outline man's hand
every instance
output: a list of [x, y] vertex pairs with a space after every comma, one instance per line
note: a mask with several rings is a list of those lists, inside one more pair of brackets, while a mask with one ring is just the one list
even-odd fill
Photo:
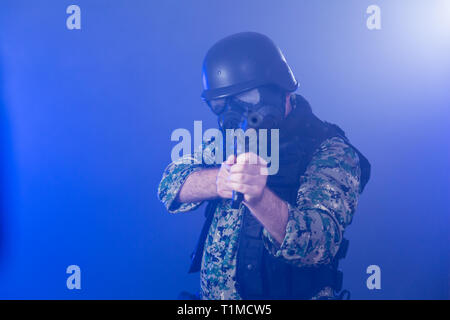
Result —
[[253, 153], [246, 153], [238, 156], [236, 160], [234, 156], [230, 156], [222, 165], [217, 176], [216, 182], [218, 195], [223, 198], [232, 198], [232, 191], [234, 190], [244, 194], [244, 203], [250, 211], [264, 226], [280, 245], [285, 237], [285, 230], [288, 218], [288, 208], [287, 203], [283, 201], [276, 195], [266, 187], [268, 174], [267, 163], [265, 160]]
[[283, 201], [266, 186], [268, 171], [266, 161], [252, 153], [246, 153], [238, 156], [230, 156], [222, 165], [220, 169], [206, 169], [191, 173], [188, 177], [177, 196], [176, 200], [180, 202], [191, 202], [212, 199], [219, 197], [228, 199], [232, 197], [233, 190], [240, 192], [244, 194], [244, 203], [250, 211], [262, 224], [280, 245], [283, 241], [288, 218], [288, 207], [287, 202]]
[[232, 155], [223, 163], [217, 177], [217, 192], [221, 198], [232, 198], [232, 190], [243, 193], [244, 195], [244, 202], [247, 204], [253, 204], [261, 199], [266, 185], [268, 172], [267, 167], [267, 162], [262, 158], [253, 153], [246, 153], [238, 156], [237, 159]]
[[221, 198], [230, 199], [232, 198], [232, 193], [233, 189], [229, 186], [229, 179], [231, 166], [235, 163], [235, 158], [232, 154], [226, 161], [222, 163], [219, 171], [217, 175], [216, 184], [217, 193]]

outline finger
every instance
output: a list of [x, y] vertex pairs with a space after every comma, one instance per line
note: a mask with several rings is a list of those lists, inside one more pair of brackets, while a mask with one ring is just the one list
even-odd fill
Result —
[[217, 190], [220, 191], [233, 191], [233, 190], [229, 184], [229, 183], [228, 179], [222, 179], [217, 182]]
[[257, 164], [264, 166], [267, 166], [267, 161], [261, 157], [256, 154], [251, 152], [247, 152], [239, 155], [236, 160], [236, 163], [240, 164], [244, 164], [244, 163], [256, 165]]
[[247, 174], [245, 173], [233, 173], [229, 175], [227, 179], [228, 181], [233, 182], [244, 184], [252, 184], [252, 181], [254, 181], [257, 179], [256, 176]]
[[227, 169], [223, 163], [222, 166], [217, 175], [217, 180], [222, 179], [226, 179], [229, 175], [230, 173], [229, 172], [230, 168]]
[[260, 175], [267, 176], [269, 175], [269, 170], [267, 166], [262, 166], [264, 167], [260, 167]]
[[230, 169], [229, 173], [244, 173], [252, 175], [260, 175], [262, 167], [260, 165], [248, 164], [234, 164]]
[[220, 192], [225, 192], [229, 191], [229, 192], [233, 191], [233, 190], [229, 184], [228, 182], [223, 182], [225, 183], [218, 184], [217, 187], [217, 191]]
[[237, 156], [236, 163], [241, 164], [246, 164], [244, 163], [253, 164], [258, 164], [258, 157], [255, 153], [249, 152], [245, 153], [243, 153]]
[[257, 187], [251, 185], [238, 183], [232, 182], [228, 182], [227, 185], [235, 191], [240, 192], [244, 194], [249, 194], [251, 195], [257, 191]]
[[229, 165], [231, 165], [235, 163], [236, 159], [235, 155], [231, 154], [233, 155], [231, 155], [226, 159], [225, 163]]
[[224, 170], [229, 171], [231, 167], [235, 162], [235, 157], [234, 155], [230, 155], [226, 160], [226, 161], [221, 164], [221, 169], [223, 168]]

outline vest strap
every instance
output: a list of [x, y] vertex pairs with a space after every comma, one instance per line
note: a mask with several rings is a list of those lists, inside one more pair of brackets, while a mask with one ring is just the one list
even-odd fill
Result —
[[191, 264], [188, 273], [192, 273], [199, 272], [201, 268], [201, 264], [206, 238], [208, 233], [213, 219], [214, 213], [216, 209], [218, 204], [218, 200], [209, 200], [205, 211], [205, 215], [206, 219], [201, 231], [199, 239], [197, 243], [196, 248], [191, 255]]

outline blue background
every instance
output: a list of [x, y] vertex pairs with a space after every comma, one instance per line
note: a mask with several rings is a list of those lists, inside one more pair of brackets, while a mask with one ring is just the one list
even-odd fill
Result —
[[[198, 275], [187, 275], [189, 259], [203, 221], [202, 211], [176, 215], [169, 215], [157, 198], [156, 191], [163, 170], [170, 160], [170, 133], [177, 128], [193, 129], [193, 120], [204, 120], [204, 128], [215, 127], [215, 120], [201, 101], [201, 62], [208, 48], [216, 41], [235, 32], [256, 31], [267, 34], [281, 47], [300, 84], [299, 92], [309, 100], [318, 116], [341, 126], [355, 145], [368, 157], [372, 164], [372, 178], [367, 186], [347, 235], [351, 242], [348, 256], [342, 265], [345, 275], [344, 285], [357, 299], [449, 299], [449, 211], [450, 19], [450, 1], [363, 1], [263, 1], [259, 0], [231, 1], [192, 0], [188, 1], [101, 1], [97, 0], [51, 1], [1, 0], [0, 5], [0, 122], [1, 133], [0, 298], [79, 299], [173, 299], [182, 290], [198, 289]], [[65, 269], [73, 263], [81, 267], [81, 290], [67, 290]], [[380, 5], [382, 29], [370, 31], [366, 26], [366, 8], [372, 4]], [[66, 9], [72, 3], [81, 7], [81, 30], [67, 30]], [[366, 269], [371, 263], [381, 267], [381, 290], [368, 290]]]

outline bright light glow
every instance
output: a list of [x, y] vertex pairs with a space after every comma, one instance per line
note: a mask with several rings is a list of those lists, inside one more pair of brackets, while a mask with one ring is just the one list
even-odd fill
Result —
[[[438, 30], [439, 32], [439, 30], [443, 33], [450, 35], [450, 1], [448, 0], [441, 0], [439, 1], [438, 1], [434, 9], [435, 9], [436, 17], [436, 26]], [[450, 41], [450, 39], [447, 40]]]

